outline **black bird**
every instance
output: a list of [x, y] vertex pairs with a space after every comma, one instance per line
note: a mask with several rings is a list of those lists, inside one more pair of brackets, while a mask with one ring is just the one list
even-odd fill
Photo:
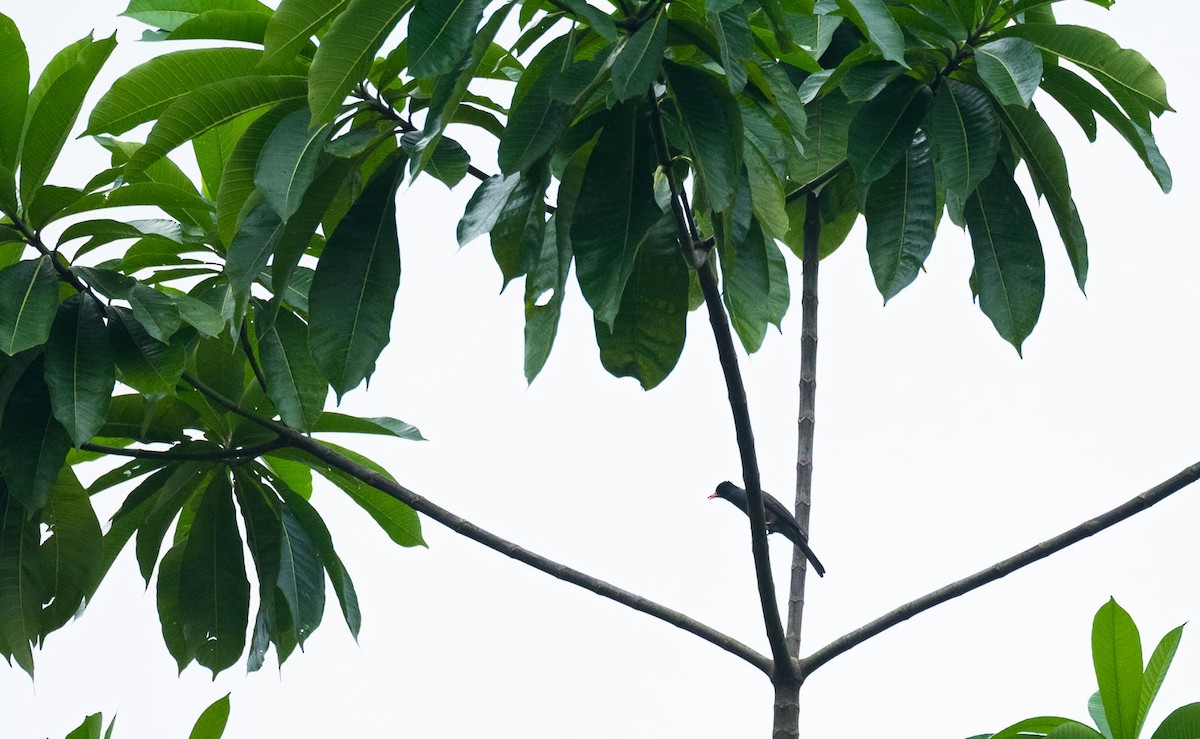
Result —
[[[824, 577], [825, 569], [808, 545], [806, 537], [792, 513], [779, 501], [768, 493], [762, 492], [768, 533], [781, 533], [799, 547], [818, 575]], [[728, 481], [723, 481], [709, 498], [722, 498], [730, 502], [748, 515], [747, 491]]]

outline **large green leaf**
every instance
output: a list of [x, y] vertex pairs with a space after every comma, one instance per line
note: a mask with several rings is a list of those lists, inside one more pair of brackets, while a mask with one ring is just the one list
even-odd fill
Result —
[[981, 309], [990, 318], [999, 334], [1021, 352], [1022, 343], [1032, 331], [1039, 316], [1045, 289], [1045, 263], [1036, 227], [1022, 193], [1004, 166], [998, 163], [994, 170], [979, 186], [966, 202], [965, 215], [975, 256], [974, 278]]
[[567, 104], [553, 96], [554, 85], [562, 70], [569, 64], [567, 38], [563, 37], [555, 40], [542, 49], [522, 75], [515, 90], [507, 125], [498, 146], [497, 159], [501, 171], [506, 175], [522, 171], [554, 147], [569, 123]]
[[942, 83], [933, 98], [927, 125], [940, 183], [962, 203], [993, 169], [1000, 139], [1000, 128], [987, 95], [978, 88], [947, 78]]
[[667, 41], [667, 13], [660, 11], [642, 25], [621, 48], [612, 65], [611, 76], [614, 94], [620, 102], [638, 95], [644, 95], [651, 85], [658, 77]]
[[34, 668], [31, 644], [39, 639], [40, 629], [39, 617], [43, 598], [43, 580], [37, 548], [40, 538], [40, 527], [36, 519], [31, 519], [25, 509], [9, 489], [5, 495], [4, 483], [0, 481], [0, 654], [15, 662], [32, 677]]
[[904, 55], [904, 37], [902, 29], [892, 16], [884, 0], [837, 0], [838, 6], [848, 18], [863, 30], [872, 43], [877, 47], [884, 58], [906, 67]]
[[390, 338], [391, 319], [400, 278], [399, 245], [396, 227], [395, 193], [404, 169], [405, 159], [398, 156], [389, 167], [376, 175], [330, 237], [319, 262], [309, 294], [311, 323], [310, 344], [314, 358], [339, 397], [355, 387], [373, 372], [376, 359]]
[[44, 596], [49, 603], [41, 613], [41, 632], [43, 637], [64, 625], [76, 615], [84, 598], [90, 594], [92, 583], [101, 561], [103, 542], [99, 522], [88, 495], [70, 468], [64, 468], [51, 491], [41, 519], [51, 533], [40, 548], [41, 568], [45, 589]]
[[138, 526], [135, 553], [141, 575], [148, 585], [167, 530], [183, 509], [211, 483], [212, 467], [196, 463], [184, 463], [168, 467], [148, 480], [130, 495], [122, 506], [122, 511], [134, 511], [136, 499], [146, 495], [153, 495], [153, 501], [148, 510], [142, 511], [142, 518]]
[[[1136, 731], [1140, 734], [1149, 711], [1162, 685], [1182, 638], [1183, 627], [1182, 625], [1169, 632], [1162, 638], [1152, 654], [1144, 672], [1136, 724]], [[1200, 721], [1195, 728], [1200, 730]]]
[[126, 10], [121, 15], [167, 31], [173, 31], [189, 21], [204, 13], [219, 10], [256, 13], [267, 15], [271, 14], [271, 9], [257, 0], [129, 0]]
[[314, 123], [323, 124], [332, 121], [341, 108], [346, 97], [355, 85], [366, 77], [376, 53], [412, 4], [413, 0], [351, 0], [344, 11], [337, 15], [322, 41], [314, 58], [309, 77], [308, 101]]
[[930, 103], [931, 93], [929, 87], [905, 75], [897, 79], [859, 109], [850, 125], [846, 157], [862, 184], [869, 183], [887, 174], [906, 153]]
[[36, 101], [32, 99], [28, 109], [21, 155], [20, 189], [22, 200], [26, 205], [32, 201], [34, 192], [43, 184], [57, 160], [83, 105], [84, 99], [94, 80], [116, 45], [115, 35], [106, 39], [88, 43], [80, 48], [70, 67], [55, 79]]
[[1162, 723], [1154, 733], [1150, 739], [1193, 739], [1200, 736], [1200, 703], [1192, 703], [1181, 707], [1172, 712]]
[[1088, 712], [1099, 731], [1106, 739], [1112, 739], [1112, 732], [1104, 712], [1103, 702], [1099, 691], [1095, 691], [1089, 698], [1088, 703]]
[[280, 568], [277, 584], [292, 616], [294, 631], [298, 644], [302, 646], [307, 637], [318, 627], [324, 612], [325, 601], [324, 574], [317, 546], [292, 508], [285, 503], [280, 509], [282, 519]]
[[331, 18], [345, 8], [350, 0], [282, 0], [269, 22], [264, 37], [264, 50], [263, 65], [290, 61]]
[[[561, 314], [566, 282], [572, 260], [568, 239], [561, 240], [557, 238], [557, 221], [562, 207], [551, 220], [547, 227], [537, 266], [528, 274], [525, 285], [524, 305], [525, 315], [524, 346], [524, 369], [527, 382], [531, 383], [544, 367], [552, 348]], [[560, 207], [563, 190], [560, 186]]]
[[233, 302], [233, 307], [231, 319], [235, 330], [239, 327], [247, 306], [252, 285], [267, 265], [283, 227], [279, 215], [269, 204], [260, 202], [244, 218], [228, 248], [225, 269]]
[[518, 178], [502, 208], [490, 233], [491, 248], [502, 273], [504, 284], [536, 267], [543, 241], [546, 227], [545, 193], [550, 181], [549, 166], [543, 161], [514, 177]]
[[44, 256], [34, 260], [19, 262], [0, 270], [0, 352], [11, 356], [21, 351], [44, 344], [49, 336], [57, 307], [58, 297], [58, 281], [50, 257]]
[[179, 544], [172, 547], [163, 557], [160, 565], [156, 589], [156, 604], [164, 642], [175, 661], [180, 673], [191, 662], [195, 655], [195, 649], [187, 643], [180, 614], [181, 605], [180, 580], [180, 570], [186, 544]]
[[152, 338], [127, 308], [109, 307], [109, 329], [117, 366], [121, 374], [120, 380], [127, 385], [144, 393], [174, 393], [185, 365], [185, 350], [181, 343], [164, 343]]
[[978, 72], [990, 91], [1003, 106], [1028, 107], [1039, 85], [1043, 70], [1042, 58], [1036, 46], [1024, 39], [1008, 37], [979, 46], [975, 51]]
[[227, 475], [223, 473], [215, 476], [201, 498], [189, 531], [180, 566], [179, 579], [179, 612], [187, 645], [195, 649], [195, 660], [216, 674], [235, 663], [245, 647], [249, 613], [249, 584], [246, 575], [242, 540], [238, 531], [232, 492]]
[[302, 100], [307, 88], [305, 77], [273, 75], [257, 77], [240, 77], [211, 83], [178, 98], [163, 111], [148, 137], [145, 145], [137, 151], [126, 166], [127, 176], [134, 177], [181, 144], [213, 128], [229, 122], [250, 111], [283, 102]]
[[703, 186], [709, 202], [717, 211], [723, 211], [731, 205], [741, 174], [743, 137], [741, 116], [737, 104], [727, 90], [715, 76], [696, 68], [668, 62], [665, 66], [669, 86], [678, 107], [679, 119], [690, 150], [689, 154], [696, 167], [698, 179]]
[[413, 77], [426, 78], [437, 76], [451, 71], [460, 61], [471, 45], [475, 30], [479, 23], [485, 4], [484, 0], [416, 0], [408, 24], [408, 49], [409, 71]]
[[327, 384], [310, 352], [308, 326], [289, 311], [280, 311], [268, 329], [258, 331], [258, 346], [267, 383], [267, 392], [284, 422], [294, 428], [304, 431], [312, 430], [321, 416], [327, 393]]
[[267, 201], [283, 221], [287, 221], [301, 206], [302, 200], [317, 171], [319, 158], [332, 132], [332, 126], [312, 126], [309, 113], [305, 108], [292, 113], [277, 125], [263, 148], [258, 161], [255, 177], [255, 182]]
[[8, 171], [2, 176], [10, 178], [17, 167], [29, 93], [30, 76], [28, 55], [16, 24], [8, 17], [0, 14], [0, 58], [5, 59], [3, 72], [0, 76], [0, 166]]
[[1086, 234], [1071, 192], [1064, 153], [1054, 134], [1033, 105], [1029, 109], [1009, 108], [997, 110], [1002, 123], [1026, 164], [1036, 190], [1047, 200], [1070, 259], [1080, 289], [1084, 290], [1088, 269], [1088, 255]]
[[654, 154], [647, 120], [638, 98], [615, 107], [608, 113], [604, 128], [589, 159], [570, 225], [571, 244], [576, 260], [579, 284], [598, 321], [612, 327], [617, 316], [626, 282], [633, 270], [638, 248], [649, 230], [660, 218], [661, 212], [654, 198]]
[[54, 418], [49, 392], [43, 379], [43, 362], [36, 361], [22, 374], [4, 408], [3, 420], [0, 424], [0, 470], [8, 486], [8, 492], [30, 511], [36, 511], [44, 505], [71, 448], [71, 439], [60, 423]]
[[808, 105], [806, 140], [804, 156], [790, 173], [792, 178], [799, 183], [805, 184], [815, 181], [846, 161], [849, 136], [849, 128], [858, 108], [850, 103], [840, 91], [836, 91]]
[[49, 390], [55, 417], [61, 422], [77, 447], [91, 439], [105, 423], [115, 381], [115, 360], [104, 319], [104, 308], [90, 296], [82, 294], [70, 297], [59, 308], [45, 350], [45, 379]]
[[[263, 58], [262, 51], [240, 48], [186, 49], [157, 56], [131, 70], [118, 79], [93, 108], [85, 135], [94, 135], [102, 133], [121, 134], [141, 124], [154, 120], [174, 102], [208, 84], [242, 77], [262, 75], [259, 65]], [[295, 64], [289, 72], [296, 75], [302, 71]]]
[[770, 317], [770, 273], [766, 250], [774, 246], [768, 244], [760, 226], [752, 222], [743, 240], [737, 246], [736, 253], [730, 254], [728, 249], [722, 249], [721, 258], [725, 301], [729, 310], [730, 320], [748, 354], [759, 350], [765, 338]]
[[1107, 719], [1112, 730], [1114, 739], [1137, 739], [1137, 728], [1143, 681], [1143, 669], [1141, 641], [1137, 627], [1127, 612], [1118, 605], [1114, 599], [1110, 599], [1095, 615], [1092, 634], [1092, 652], [1096, 676]]
[[936, 228], [937, 209], [935, 179], [928, 142], [922, 138], [915, 142], [904, 159], [887, 175], [873, 183], [866, 198], [864, 209], [867, 225], [866, 247], [876, 284], [885, 301], [889, 300], [916, 278], [931, 250]]
[[[1132, 147], [1155, 178], [1164, 192], [1170, 192], [1173, 183], [1170, 168], [1160, 152], [1152, 134], [1126, 117], [1110, 98], [1070, 70], [1060, 66], [1050, 66], [1044, 72], [1043, 88], [1070, 111], [1077, 109], [1071, 101], [1076, 101], [1088, 110], [1100, 114]], [[1088, 137], [1094, 139], [1094, 134]]]
[[281, 105], [270, 110], [254, 121], [238, 141], [224, 166], [217, 195], [217, 214], [218, 232], [222, 242], [227, 245], [232, 242], [242, 220], [249, 212], [249, 205], [256, 191], [255, 176], [262, 151], [277, 125], [286, 117], [290, 110], [289, 106]]
[[721, 63], [724, 70], [728, 89], [735, 94], [740, 93], [747, 81], [746, 62], [753, 57], [754, 41], [745, 9], [738, 5], [714, 13], [711, 2], [708, 7], [707, 19], [712, 27], [718, 43]]
[[1092, 28], [1071, 25], [1022, 23], [1010, 27], [997, 35], [1020, 37], [1029, 41], [1042, 50], [1072, 62], [1087, 71], [1108, 90], [1135, 123], [1145, 130], [1150, 130], [1150, 115], [1158, 116], [1172, 109], [1167, 101], [1165, 81], [1153, 66], [1138, 52], [1120, 47], [1112, 38]]
[[468, 201], [464, 213], [457, 226], [457, 239], [460, 246], [465, 246], [477, 238], [490, 232], [496, 224], [512, 193], [521, 182], [521, 173], [515, 173], [507, 176], [494, 175], [482, 181]]
[[188, 739], [221, 739], [228, 721], [230, 710], [230, 696], [228, 693], [207, 707], [198, 718], [189, 735]]

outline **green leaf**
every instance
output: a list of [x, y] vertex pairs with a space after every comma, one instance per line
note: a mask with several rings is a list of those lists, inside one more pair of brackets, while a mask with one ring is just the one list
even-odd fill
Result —
[[975, 50], [978, 73], [988, 88], [1001, 104], [1007, 106], [1028, 107], [1038, 87], [1043, 73], [1043, 61], [1037, 47], [1025, 39], [1008, 37], [984, 44]]
[[185, 353], [182, 344], [161, 342], [151, 337], [128, 309], [117, 307], [109, 307], [109, 329], [117, 365], [123, 383], [143, 393], [174, 393], [185, 364]]
[[695, 165], [698, 178], [711, 205], [718, 211], [723, 211], [731, 205], [741, 176], [744, 137], [741, 117], [736, 102], [719, 80], [707, 72], [688, 66], [667, 62], [665, 66], [669, 86], [678, 107], [680, 123], [690, 149], [689, 154]]
[[233, 302], [232, 324], [235, 330], [239, 327], [250, 297], [251, 287], [267, 264], [276, 246], [282, 227], [280, 216], [268, 203], [260, 203], [246, 215], [228, 248], [225, 269]]
[[1065, 724], [1076, 723], [1069, 719], [1058, 717], [1037, 717], [1023, 720], [1004, 729], [994, 734], [990, 735], [990, 739], [1016, 739], [1044, 735]]
[[312, 127], [308, 110], [300, 109], [290, 114], [277, 125], [264, 146], [258, 161], [254, 182], [282, 220], [287, 221], [299, 208], [307, 189], [316, 175], [318, 160], [332, 132], [332, 125]]
[[224, 319], [218, 311], [206, 303], [185, 294], [170, 293], [169, 296], [176, 305], [182, 320], [198, 330], [200, 334], [209, 337], [215, 337], [221, 333], [225, 324]]
[[350, 0], [282, 0], [269, 22], [264, 37], [265, 50], [262, 64], [267, 65], [293, 60], [296, 55], [327, 22], [346, 7]]
[[389, 417], [381, 417], [363, 418], [331, 412], [323, 412], [312, 429], [313, 433], [346, 433], [382, 435], [413, 441], [424, 441], [425, 439], [417, 428], [411, 424]]
[[553, 148], [569, 124], [568, 105], [553, 95], [554, 84], [560, 73], [569, 63], [567, 37], [560, 37], [541, 50], [521, 77], [515, 90], [506, 128], [498, 146], [497, 159], [501, 172], [507, 175], [524, 170]]
[[207, 707], [198, 718], [189, 735], [189, 739], [220, 739], [224, 733], [230, 712], [230, 696], [228, 693]]
[[179, 572], [180, 606], [179, 611], [187, 644], [195, 650], [195, 660], [216, 674], [235, 663], [245, 647], [249, 612], [249, 586], [228, 475], [222, 473], [216, 475], [202, 496], [188, 535]]
[[64, 739], [100, 739], [101, 732], [103, 728], [103, 718], [101, 713], [96, 713], [88, 716], [81, 725], [69, 733]]
[[195, 649], [187, 643], [180, 614], [181, 605], [180, 580], [180, 571], [185, 547], [183, 543], [174, 546], [164, 555], [160, 564], [156, 590], [156, 603], [164, 641], [180, 672], [191, 662], [195, 655]]
[[294, 631], [298, 644], [302, 646], [307, 637], [319, 626], [325, 607], [324, 575], [317, 547], [293, 510], [285, 503], [282, 507], [281, 555], [278, 585], [292, 615]]
[[1143, 667], [1140, 634], [1130, 615], [1111, 599], [1099, 609], [1094, 619], [1092, 635], [1092, 649], [1094, 666], [1106, 717], [1113, 731], [1114, 739], [1136, 739], [1138, 732], [1137, 723], [1143, 683]]
[[322, 124], [332, 122], [354, 85], [366, 78], [375, 55], [412, 4], [413, 0], [350, 0], [344, 11], [337, 15], [314, 56], [309, 78], [308, 101], [314, 124]]
[[50, 536], [44, 541], [40, 550], [41, 563], [40, 567], [45, 583], [44, 597], [49, 602], [41, 614], [41, 633], [43, 637], [66, 624], [76, 615], [84, 598], [90, 594], [91, 586], [101, 561], [103, 542], [99, 522], [88, 495], [70, 468], [64, 468], [50, 492], [47, 504], [42, 513], [42, 520], [49, 530]]
[[930, 103], [931, 95], [929, 87], [909, 77], [900, 77], [885, 88], [878, 96], [864, 104], [854, 117], [849, 128], [849, 140], [846, 156], [862, 184], [869, 183], [887, 174], [905, 155]]
[[[134, 68], [116, 80], [92, 110], [85, 135], [96, 135], [102, 133], [121, 134], [141, 124], [154, 120], [174, 102], [208, 84], [244, 77], [262, 75], [259, 65], [263, 58], [262, 51], [240, 48], [208, 48], [183, 50], [157, 56]], [[298, 65], [290, 70], [294, 74], [300, 72]]]
[[1112, 739], [1112, 732], [1105, 715], [1102, 699], [1098, 690], [1090, 696], [1088, 703], [1088, 711], [1100, 732], [1106, 739]]
[[745, 9], [738, 5], [723, 10], [719, 12], [713, 12], [711, 2], [706, 17], [715, 34], [720, 52], [720, 61], [725, 73], [728, 89], [735, 94], [740, 93], [745, 86], [747, 79], [746, 64], [752, 57], [754, 40]]
[[0, 58], [5, 60], [4, 70], [0, 77], [0, 166], [8, 171], [2, 175], [11, 180], [12, 174], [17, 168], [29, 94], [30, 73], [28, 55], [16, 24], [8, 17], [0, 14]]
[[1047, 739], [1104, 739], [1102, 735], [1090, 727], [1074, 721], [1069, 721], [1055, 728], [1046, 735]]
[[582, 290], [598, 321], [612, 327], [618, 314], [625, 285], [633, 270], [638, 247], [662, 214], [654, 198], [653, 174], [655, 170], [654, 154], [647, 123], [638, 98], [617, 106], [608, 112], [604, 128], [589, 159], [570, 225], [570, 238], [577, 265], [577, 277]]
[[1013, 345], [1020, 355], [1022, 342], [1031, 333], [1040, 313], [1045, 287], [1045, 264], [1035, 224], [1020, 189], [1002, 164], [998, 163], [989, 177], [982, 182], [966, 203], [965, 214], [975, 256], [974, 277], [981, 309], [990, 318], [999, 334]]
[[206, 11], [223, 10], [243, 12], [251, 12], [269, 15], [270, 9], [257, 0], [129, 0], [127, 8], [121, 15], [137, 20], [145, 24], [168, 31], [172, 31]]
[[481, 20], [485, 0], [416, 0], [408, 25], [409, 72], [415, 78], [429, 78], [449, 72], [458, 64], [471, 45], [476, 28]]
[[668, 25], [667, 13], [659, 11], [654, 17], [643, 24], [620, 49], [612, 65], [611, 78], [614, 92], [618, 101], [624, 101], [638, 95], [644, 95], [658, 76], [666, 46]]
[[43, 379], [43, 362], [35, 361], [22, 375], [4, 407], [3, 420], [0, 424], [0, 472], [8, 485], [8, 493], [32, 513], [44, 505], [71, 448], [71, 439], [60, 423], [54, 418], [49, 392]]
[[115, 361], [104, 319], [104, 308], [90, 296], [79, 294], [67, 299], [59, 308], [45, 350], [45, 376], [55, 416], [65, 428], [77, 447], [92, 438], [105, 422], [115, 382]]
[[1150, 129], [1150, 115], [1161, 116], [1164, 112], [1173, 110], [1167, 101], [1165, 81], [1153, 66], [1138, 52], [1122, 48], [1110, 37], [1092, 28], [1070, 25], [1021, 23], [1006, 29], [997, 36], [1013, 36], [1030, 41], [1041, 50], [1070, 61], [1085, 70], [1104, 86], [1137, 125], [1146, 130]]
[[165, 40], [231, 40], [260, 45], [263, 43], [269, 17], [260, 13], [218, 9], [203, 12], [181, 24], [167, 35]]
[[[1043, 88], [1065, 106], [1069, 106], [1071, 100], [1068, 95], [1077, 100], [1089, 110], [1100, 114], [1132, 147], [1155, 178], [1164, 192], [1170, 192], [1173, 183], [1170, 168], [1161, 154], [1151, 132], [1130, 121], [1109, 98], [1073, 72], [1060, 66], [1046, 67], [1044, 74]], [[1072, 104], [1067, 111], [1075, 110]], [[1093, 133], [1089, 138], [1095, 139]]]
[[1200, 735], [1200, 703], [1193, 703], [1181, 707], [1170, 714], [1153, 734], [1151, 739], [1192, 739]]
[[513, 191], [521, 182], [521, 173], [516, 173], [506, 176], [494, 175], [483, 181], [476, 189], [469, 200], [457, 227], [457, 239], [460, 246], [465, 246], [477, 238], [491, 231], [498, 221], [503, 210]]
[[261, 329], [262, 322], [261, 313], [258, 322], [258, 347], [266, 380], [268, 394], [285, 424], [302, 431], [311, 431], [321, 417], [327, 393], [327, 384], [310, 352], [308, 326], [289, 311], [280, 311], [267, 330]]
[[20, 190], [23, 203], [32, 202], [34, 192], [44, 184], [60, 153], [82, 108], [84, 99], [94, 80], [116, 45], [115, 35], [93, 43], [88, 36], [87, 43], [80, 48], [70, 67], [55, 79], [37, 100], [31, 98], [28, 110], [21, 156]]
[[1000, 139], [1000, 128], [987, 95], [978, 88], [947, 78], [942, 83], [933, 99], [927, 124], [939, 178], [945, 188], [964, 201], [990, 172], [994, 166]]
[[788, 230], [789, 222], [786, 210], [786, 195], [779, 175], [767, 159], [766, 149], [761, 145], [758, 139], [748, 136], [747, 140], [749, 144], [745, 149], [745, 160], [752, 200], [752, 210], [769, 238], [783, 238]]
[[307, 87], [305, 77], [273, 75], [258, 77], [241, 77], [208, 84], [176, 99], [163, 111], [148, 137], [145, 145], [136, 152], [126, 166], [127, 177], [135, 177], [149, 166], [183, 143], [209, 130], [229, 122], [250, 111], [283, 102], [303, 100]]
[[390, 338], [391, 319], [400, 276], [399, 245], [396, 227], [395, 193], [404, 169], [404, 157], [398, 157], [386, 170], [377, 174], [329, 238], [317, 267], [310, 293], [310, 346], [314, 357], [339, 398], [373, 373], [376, 359]]
[[1181, 625], [1171, 631], [1162, 638], [1152, 654], [1144, 672], [1136, 724], [1136, 731], [1140, 734], [1149, 711], [1162, 685], [1182, 638], [1183, 626]]
[[1072, 197], [1065, 156], [1055, 136], [1033, 105], [1029, 109], [1009, 108], [997, 111], [1005, 128], [1025, 163], [1037, 192], [1046, 198], [1071, 262], [1080, 289], [1084, 290], [1088, 269], [1088, 245], [1082, 222]]
[[549, 167], [544, 160], [532, 168], [514, 176], [518, 178], [499, 214], [490, 234], [491, 247], [496, 261], [501, 269], [505, 286], [513, 279], [535, 268], [545, 233], [545, 195], [550, 179]]
[[58, 303], [58, 280], [49, 256], [44, 256], [34, 260], [19, 262], [0, 270], [0, 352], [11, 356], [21, 351], [44, 344], [48, 339]]
[[276, 127], [292, 109], [288, 106], [280, 105], [270, 110], [254, 121], [238, 141], [225, 164], [217, 194], [217, 213], [218, 231], [222, 242], [227, 245], [233, 241], [243, 218], [248, 214], [252, 196], [256, 192], [255, 178], [259, 159], [263, 149]]
[[759, 350], [765, 337], [770, 317], [770, 275], [766, 251], [769, 247], [759, 225], [752, 222], [744, 240], [737, 247], [736, 254], [729, 254], [729, 249], [724, 249], [721, 255], [725, 302], [728, 306], [731, 322], [747, 352], [753, 353]]
[[[150, 478], [132, 493], [122, 506], [116, 518], [120, 518], [122, 512], [134, 512], [138, 500], [153, 495], [153, 501], [148, 509], [143, 512], [137, 530], [135, 553], [141, 575], [148, 585], [167, 530], [183, 508], [207, 486], [212, 475], [212, 468], [201, 463], [186, 463], [171, 465]], [[166, 559], [160, 565], [160, 577]]]
[[790, 174], [792, 179], [799, 183], [806, 184], [813, 182], [827, 174], [846, 160], [850, 126], [859, 107], [849, 103], [841, 92], [835, 91], [808, 106], [808, 123], [804, 156], [797, 167]]
[[885, 58], [907, 68], [904, 56], [904, 37], [903, 32], [883, 0], [837, 0], [838, 7], [854, 24], [864, 31], [867, 36]]
[[561, 218], [564, 186], [559, 186], [559, 215], [553, 216], [547, 227], [537, 266], [527, 275], [524, 298], [525, 320], [524, 342], [525, 350], [524, 369], [527, 382], [531, 383], [544, 367], [552, 348], [561, 315], [566, 283], [572, 258], [568, 239], [557, 239], [558, 226], [555, 219]]
[[890, 173], [872, 184], [864, 205], [867, 227], [866, 247], [876, 284], [886, 303], [916, 278], [930, 252], [935, 234], [937, 209], [934, 169], [931, 162], [928, 142], [921, 138], [911, 146], [908, 154]]
[[39, 613], [43, 602], [41, 565], [37, 550], [40, 537], [40, 527], [37, 521], [29, 517], [27, 510], [9, 490], [4, 494], [4, 485], [0, 482], [0, 654], [15, 661], [32, 678], [34, 667], [30, 645], [39, 638]]

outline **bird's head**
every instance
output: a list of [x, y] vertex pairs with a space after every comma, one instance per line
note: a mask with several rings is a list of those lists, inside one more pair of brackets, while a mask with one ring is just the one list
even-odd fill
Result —
[[736, 499], [736, 493], [741, 490], [730, 481], [724, 481], [718, 485], [715, 491], [708, 497], [709, 499], [718, 498], [723, 498], [731, 501]]

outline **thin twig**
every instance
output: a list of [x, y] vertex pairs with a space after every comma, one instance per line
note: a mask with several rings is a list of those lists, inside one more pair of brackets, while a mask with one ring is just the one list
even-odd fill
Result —
[[816, 192], [826, 184], [832, 180], [849, 166], [848, 160], [843, 159], [838, 163], [821, 175], [786, 195], [785, 201], [789, 203]]
[[[798, 434], [796, 467], [795, 518], [806, 536], [810, 533], [815, 425], [816, 378], [818, 338], [818, 286], [820, 222], [818, 197], [812, 191], [807, 195], [803, 234], [803, 257], [801, 339], [801, 365], [799, 387]], [[806, 587], [807, 559], [798, 547], [793, 553], [789, 594], [787, 649], [794, 659], [799, 655]]]
[[742, 659], [767, 674], [771, 672], [771, 661], [748, 646], [686, 615], [530, 551], [504, 539], [444, 509], [396, 482], [335, 452], [317, 441], [283, 424], [263, 417], [229, 399], [186, 372], [182, 378], [218, 405], [262, 427], [273, 431], [290, 446], [297, 448], [404, 503], [413, 509], [457, 533], [538, 570], [649, 615], [690, 633]]
[[272, 441], [254, 446], [237, 449], [222, 449], [210, 451], [196, 451], [158, 450], [116, 447], [85, 442], [79, 449], [91, 452], [142, 459], [193, 461], [222, 461], [254, 458], [289, 445], [282, 437]]
[[[727, 389], [729, 403], [733, 418], [747, 496], [747, 511], [751, 533], [752, 550], [764, 623], [775, 667], [772, 679], [786, 679], [795, 676], [793, 661], [787, 650], [784, 629], [780, 614], [769, 557], [765, 512], [754, 439], [747, 398], [738, 362], [736, 349], [711, 260], [700, 262], [696, 270], [704, 297]], [[684, 247], [684, 258], [691, 268], [699, 261], [695, 252], [700, 245], [700, 234], [690, 209], [686, 205], [682, 187], [676, 180], [662, 123], [662, 114], [657, 97], [652, 88], [647, 95], [652, 115], [652, 129], [659, 166], [670, 184], [672, 206], [679, 244], [690, 243], [690, 247]]]
[[257, 359], [247, 333], [246, 327], [244, 324], [239, 333], [239, 340], [240, 346], [248, 361], [255, 377], [262, 391], [269, 394], [267, 381], [264, 372]]
[[919, 597], [844, 635], [800, 661], [801, 672], [806, 676], [837, 656], [892, 627], [918, 614], [1008, 575], [1039, 560], [1043, 559], [1146, 510], [1187, 486], [1200, 479], [1200, 461], [1137, 496], [1109, 511], [1086, 521], [1056, 536], [974, 574]]

